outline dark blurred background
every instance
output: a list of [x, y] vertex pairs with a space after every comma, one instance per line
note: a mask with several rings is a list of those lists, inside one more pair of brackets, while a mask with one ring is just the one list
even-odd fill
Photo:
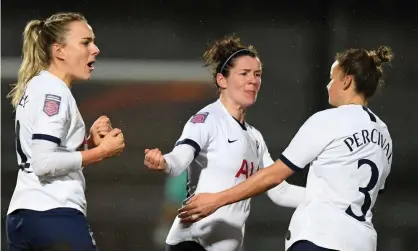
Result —
[[[1, 26], [1, 93], [2, 97], [1, 108], [1, 176], [2, 250], [6, 250], [4, 230], [4, 219], [15, 184], [17, 172], [14, 139], [14, 116], [11, 105], [5, 97], [16, 77], [21, 53], [21, 34], [27, 21], [37, 18], [44, 19], [57, 11], [80, 11], [86, 16], [94, 30], [101, 53], [91, 81], [74, 85], [73, 91], [87, 126], [104, 113], [112, 119], [114, 127], [122, 127], [127, 143], [127, 149], [120, 157], [86, 168], [88, 216], [100, 250], [142, 250], [155, 251], [164, 250], [159, 246], [165, 237], [164, 227], [159, 229], [168, 209], [164, 175], [146, 170], [143, 165], [143, 149], [149, 147], [158, 147], [165, 151], [170, 151], [186, 120], [197, 111], [217, 97], [208, 69], [202, 68], [201, 57], [208, 43], [218, 38], [234, 33], [242, 38], [243, 42], [255, 45], [260, 54], [264, 65], [263, 83], [258, 102], [249, 112], [247, 121], [262, 132], [273, 157], [277, 158], [306, 118], [316, 111], [328, 108], [326, 87], [335, 53], [350, 47], [375, 48], [381, 45], [391, 46], [396, 56], [391, 67], [385, 67], [386, 87], [378, 92], [369, 107], [388, 125], [394, 144], [394, 157], [386, 191], [378, 199], [375, 209], [374, 222], [378, 233], [379, 251], [418, 251], [418, 199], [417, 195], [418, 159], [415, 155], [418, 148], [417, 84], [418, 72], [418, 11], [413, 2], [393, 1], [295, 1], [280, 1], [275, 5], [266, 1], [163, 1], [123, 0], [107, 2], [95, 0], [83, 1], [2, 1]], [[271, 251], [284, 249], [284, 236], [293, 210], [276, 206], [263, 194], [253, 200], [251, 214], [247, 224], [245, 245], [247, 250]], [[294, 184], [305, 185], [307, 171], [293, 176], [289, 181]]]

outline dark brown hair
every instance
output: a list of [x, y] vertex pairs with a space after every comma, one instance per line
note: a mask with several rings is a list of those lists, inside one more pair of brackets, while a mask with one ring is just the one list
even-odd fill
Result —
[[366, 99], [373, 96], [378, 86], [383, 83], [382, 79], [383, 71], [382, 64], [390, 62], [394, 56], [390, 47], [384, 46], [380, 46], [379, 48], [374, 50], [356, 49], [349, 49], [344, 52], [336, 54], [336, 59], [345, 75], [353, 75], [356, 86], [357, 93], [364, 95]]
[[217, 73], [221, 73], [224, 77], [228, 77], [230, 73], [230, 69], [234, 67], [237, 58], [244, 56], [249, 56], [254, 58], [259, 57], [257, 52], [252, 45], [245, 45], [241, 43], [240, 38], [234, 35], [230, 35], [223, 38], [214, 42], [214, 43], [210, 48], [206, 50], [203, 56], [205, 63], [204, 67], [211, 66], [212, 72], [213, 80], [217, 87], [220, 88], [216, 80]]

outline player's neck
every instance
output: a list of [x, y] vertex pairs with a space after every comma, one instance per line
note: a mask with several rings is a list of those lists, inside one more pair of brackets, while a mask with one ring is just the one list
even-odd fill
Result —
[[72, 80], [70, 76], [66, 73], [61, 70], [59, 70], [57, 66], [55, 64], [51, 64], [47, 70], [53, 75], [60, 79], [70, 88], [71, 88], [72, 82]]
[[359, 95], [355, 95], [351, 97], [346, 100], [343, 104], [344, 105], [354, 104], [355, 105], [367, 106], [367, 100], [363, 97]]
[[243, 107], [237, 104], [225, 95], [221, 95], [220, 98], [221, 103], [222, 103], [228, 112], [229, 114], [242, 123], [244, 122], [245, 117], [245, 113], [246, 109]]

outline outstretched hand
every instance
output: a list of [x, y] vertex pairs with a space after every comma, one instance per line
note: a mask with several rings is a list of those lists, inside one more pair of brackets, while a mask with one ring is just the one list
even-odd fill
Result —
[[187, 201], [183, 207], [178, 210], [179, 214], [178, 217], [181, 218], [181, 221], [191, 223], [196, 222], [212, 214], [219, 208], [222, 207], [220, 197], [218, 193], [202, 193], [196, 195], [192, 197]]

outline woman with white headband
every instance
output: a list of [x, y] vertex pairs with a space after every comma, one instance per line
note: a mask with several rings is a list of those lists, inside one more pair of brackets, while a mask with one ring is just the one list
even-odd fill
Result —
[[[261, 133], [252, 126], [245, 122], [245, 114], [247, 109], [255, 103], [261, 84], [262, 67], [258, 54], [252, 46], [246, 46], [242, 45], [239, 38], [232, 36], [217, 41], [204, 55], [206, 66], [211, 66], [213, 70], [213, 79], [220, 93], [219, 99], [203, 108], [187, 122], [181, 135], [174, 148], [170, 153], [163, 155], [159, 149], [146, 149], [144, 163], [148, 168], [161, 171], [173, 176], [179, 175], [187, 169], [188, 173], [188, 183], [187, 188], [189, 197], [195, 194], [221, 191], [233, 187], [242, 182], [255, 173], [261, 168], [269, 166], [273, 163]], [[203, 220], [192, 224], [184, 223], [177, 217], [173, 224], [166, 240], [168, 251], [204, 250], [211, 251], [235, 251], [242, 250], [245, 226], [250, 210], [250, 198], [222, 208]], [[296, 186], [283, 182], [278, 186], [266, 192], [275, 204], [294, 208], [305, 198], [305, 188]]]

